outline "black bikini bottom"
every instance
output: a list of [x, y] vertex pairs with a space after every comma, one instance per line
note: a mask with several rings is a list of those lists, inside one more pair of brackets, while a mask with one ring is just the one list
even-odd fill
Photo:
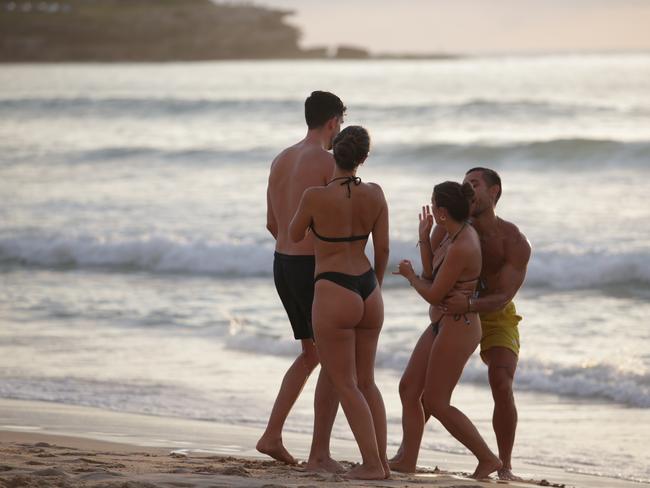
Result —
[[365, 301], [368, 296], [373, 292], [377, 285], [376, 277], [373, 269], [372, 268], [360, 275], [351, 275], [343, 273], [330, 271], [321, 273], [316, 276], [314, 280], [314, 283], [319, 280], [324, 279], [335, 283], [358, 294]]
[[[431, 322], [430, 325], [432, 329], [434, 336], [438, 336], [437, 335], [440, 331], [440, 326], [441, 322], [444, 317], [444, 315], [443, 315], [435, 322]], [[465, 324], [470, 325], [470, 322], [468, 318], [466, 313], [464, 314], [455, 314], [453, 317], [455, 321], [459, 321], [462, 316], [464, 319]]]

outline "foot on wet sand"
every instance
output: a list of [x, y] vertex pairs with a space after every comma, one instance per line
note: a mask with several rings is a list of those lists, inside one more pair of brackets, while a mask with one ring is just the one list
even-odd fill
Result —
[[331, 457], [328, 457], [324, 459], [309, 459], [305, 465], [305, 469], [309, 471], [318, 472], [323, 472], [334, 473], [339, 474], [345, 472], [345, 468]]
[[513, 474], [511, 468], [502, 468], [497, 471], [497, 475], [500, 480], [515, 481], [522, 481], [524, 480], [520, 477]]
[[386, 479], [386, 474], [382, 466], [380, 465], [376, 467], [372, 468], [362, 464], [349, 470], [343, 477], [347, 479], [377, 480]]
[[481, 460], [477, 466], [475, 471], [471, 477], [478, 480], [488, 478], [490, 474], [501, 469], [502, 467], [502, 462], [498, 457], [494, 456], [492, 459], [486, 460]]
[[396, 471], [402, 473], [414, 473], [416, 470], [416, 466], [414, 463], [410, 463], [404, 462], [402, 458], [396, 459], [394, 458], [390, 460], [389, 459], [388, 463], [391, 470]]
[[403, 450], [401, 445], [398, 450], [394, 456], [387, 461], [390, 463], [399, 462], [401, 459], [403, 455]]
[[296, 460], [290, 454], [284, 447], [282, 443], [282, 438], [274, 441], [267, 440], [263, 436], [258, 442], [256, 446], [256, 450], [286, 464], [297, 464]]

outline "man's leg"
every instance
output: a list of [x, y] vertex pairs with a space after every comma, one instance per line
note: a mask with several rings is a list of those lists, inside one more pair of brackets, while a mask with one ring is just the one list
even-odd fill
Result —
[[513, 382], [518, 360], [517, 354], [505, 347], [492, 347], [481, 354], [488, 366], [489, 381], [494, 401], [493, 426], [496, 436], [499, 452], [499, 457], [503, 463], [503, 467], [498, 473], [500, 479], [518, 479], [512, 472], [511, 458], [515, 437], [517, 422], [517, 411], [513, 391]]
[[266, 430], [258, 442], [256, 448], [260, 452], [266, 454], [280, 461], [290, 464], [296, 464], [295, 460], [284, 447], [282, 441], [282, 429], [288, 415], [311, 373], [319, 362], [315, 345], [311, 339], [302, 339], [302, 352], [296, 359], [285, 374], [268, 422]]
[[334, 387], [323, 368], [321, 369], [315, 391], [314, 406], [314, 426], [313, 435], [310, 453], [306, 468], [314, 471], [343, 472], [345, 469], [337, 462], [331, 458], [330, 445], [331, 433], [338, 409], [339, 403], [338, 396]]

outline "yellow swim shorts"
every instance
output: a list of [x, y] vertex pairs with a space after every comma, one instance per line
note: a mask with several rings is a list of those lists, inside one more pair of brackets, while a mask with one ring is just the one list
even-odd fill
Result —
[[522, 317], [517, 315], [514, 303], [512, 301], [502, 309], [494, 312], [482, 313], [480, 315], [482, 330], [481, 349], [481, 353], [493, 347], [504, 347], [511, 350], [518, 356], [520, 347], [518, 324]]

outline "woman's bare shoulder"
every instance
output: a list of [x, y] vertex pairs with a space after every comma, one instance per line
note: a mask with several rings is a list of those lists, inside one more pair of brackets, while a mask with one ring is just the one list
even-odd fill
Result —
[[480, 240], [478, 234], [474, 228], [470, 226], [466, 226], [465, 230], [463, 231], [464, 235], [456, 239], [450, 244], [448, 253], [451, 253], [456, 256], [463, 258], [467, 258], [477, 252], [481, 252]]
[[324, 187], [315, 186], [313, 187], [309, 187], [304, 190], [302, 197], [303, 202], [306, 203], [311, 202], [318, 201], [322, 198]]
[[368, 183], [364, 183], [369, 193], [379, 199], [384, 200], [385, 198], [384, 193], [382, 188], [379, 184], [372, 182], [366, 182]]

